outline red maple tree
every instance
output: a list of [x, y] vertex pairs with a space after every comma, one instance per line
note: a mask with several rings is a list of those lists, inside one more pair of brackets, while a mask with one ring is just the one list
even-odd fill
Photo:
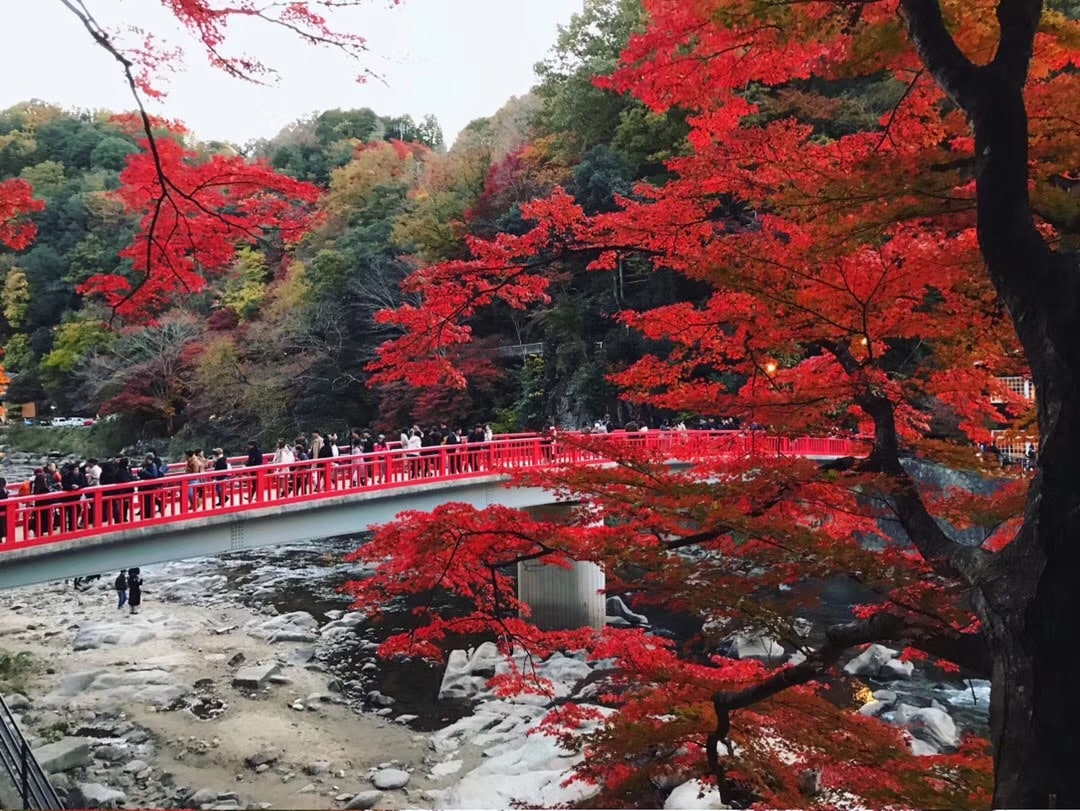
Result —
[[[628, 398], [666, 408], [735, 418], [785, 434], [856, 430], [871, 436], [868, 458], [821, 465], [755, 453], [674, 473], [639, 447], [618, 448], [615, 468], [571, 470], [525, 479], [601, 509], [611, 525], [599, 529], [587, 509], [566, 526], [528, 520], [506, 510], [446, 507], [431, 516], [407, 515], [382, 530], [358, 555], [382, 563], [375, 577], [353, 587], [361, 606], [372, 607], [401, 592], [443, 587], [469, 598], [475, 609], [465, 618], [431, 614], [426, 629], [387, 643], [386, 651], [433, 654], [448, 631], [483, 631], [542, 653], [570, 645], [618, 661], [603, 699], [618, 709], [590, 739], [584, 777], [602, 782], [605, 802], [630, 804], [656, 775], [675, 768], [705, 770], [730, 794], [735, 781], [763, 806], [833, 805], [848, 791], [865, 803], [979, 807], [990, 799], [988, 748], [968, 741], [953, 755], [914, 759], [894, 730], [826, 701], [837, 661], [856, 645], [885, 640], [939, 659], [947, 669], [992, 676], [993, 801], [1012, 808], [1080, 803], [1071, 771], [1080, 748], [1080, 700], [1067, 684], [1078, 655], [1066, 617], [1076, 614], [1080, 483], [1080, 358], [1075, 351], [1077, 256], [1055, 246], [1076, 219], [1054, 184], [1080, 163], [1078, 25], [1030, 0], [971, 3], [906, 0], [893, 2], [760, 4], [751, 0], [647, 0], [648, 31], [632, 38], [607, 87], [636, 95], [656, 111], [676, 107], [688, 113], [690, 154], [668, 161], [672, 179], [660, 188], [641, 184], [615, 213], [588, 216], [562, 191], [521, 208], [533, 230], [471, 243], [473, 258], [420, 269], [406, 284], [424, 303], [380, 316], [404, 331], [371, 367], [377, 380], [461, 386], [451, 350], [470, 340], [469, 318], [494, 300], [519, 308], [547, 303], [546, 267], [578, 259], [599, 273], [634, 255], [708, 285], [707, 298], [620, 317], [657, 344], [659, 350], [615, 377]], [[729, 631], [745, 624], [805, 649], [806, 661], [771, 669], [683, 652], [636, 632], [546, 634], [530, 626], [503, 567], [534, 558], [593, 560], [606, 566], [610, 590], [628, 589]], [[1033, 479], [1012, 479], [974, 452], [1001, 417], [990, 399], [1003, 399], [1013, 417], [1025, 408], [996, 377], [1029, 372], [1038, 392], [1039, 470]], [[793, 621], [812, 594], [796, 586], [840, 577], [871, 595], [852, 622], [832, 626], [813, 649], [799, 643]], [[821, 130], [844, 100], [839, 86], [882, 81], [892, 101], [879, 119], [845, 134]], [[980, 496], [932, 472], [931, 461], [999, 479]], [[809, 770], [821, 772], [824, 790], [808, 798], [798, 778]]]
[[21, 250], [29, 246], [36, 234], [36, 227], [30, 218], [31, 213], [44, 209], [44, 202], [33, 198], [30, 184], [20, 179], [11, 179], [0, 182], [0, 244], [15, 250]]
[[121, 186], [116, 194], [130, 214], [141, 215], [136, 238], [120, 255], [130, 260], [135, 279], [119, 274], [97, 274], [77, 289], [83, 296], [99, 295], [122, 319], [149, 318], [175, 302], [178, 296], [197, 292], [205, 286], [207, 274], [224, 271], [233, 263], [238, 246], [251, 243], [274, 232], [286, 243], [295, 242], [308, 228], [320, 192], [318, 187], [278, 174], [263, 162], [250, 162], [239, 156], [215, 155], [203, 160], [172, 137], [141, 141], [142, 151], [131, 156], [120, 178]]
[[[177, 142], [183, 129], [148, 113], [143, 98], [162, 99], [161, 71], [180, 60], [183, 49], [162, 43], [152, 32], [100, 22], [85, 4], [65, 2], [65, 6], [81, 23], [94, 42], [117, 60], [137, 107], [137, 113], [122, 118], [143, 132], [142, 153], [130, 158], [119, 195], [129, 211], [143, 214], [137, 239], [123, 255], [131, 260], [137, 281], [115, 273], [97, 276], [83, 284], [80, 293], [102, 296], [118, 316], [129, 319], [150, 317], [182, 293], [200, 290], [204, 283], [202, 273], [219, 271], [232, 260], [237, 246], [276, 230], [287, 241], [298, 236], [309, 223], [306, 207], [318, 194], [314, 187], [274, 173], [267, 165], [219, 155], [202, 162]], [[336, 28], [329, 16], [366, 0], [311, 0], [283, 3], [252, 0], [161, 0], [163, 6], [196, 38], [211, 65], [236, 78], [258, 82], [274, 76], [274, 69], [253, 57], [227, 54], [230, 23], [250, 19], [290, 33], [306, 44], [336, 49], [355, 59], [367, 50], [363, 36]], [[171, 132], [171, 137], [159, 138], [162, 129]]]

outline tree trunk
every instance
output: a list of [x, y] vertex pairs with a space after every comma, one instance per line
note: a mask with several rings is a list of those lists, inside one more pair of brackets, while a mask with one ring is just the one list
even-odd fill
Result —
[[1059, 436], [1056, 450], [1067, 464], [1054, 468], [1044, 464], [1035, 482], [1023, 535], [1017, 542], [1028, 551], [1010, 556], [1009, 567], [982, 589], [987, 598], [980, 611], [990, 640], [993, 658], [991, 729], [995, 758], [994, 807], [1019, 808], [1080, 808], [1080, 690], [1075, 680], [1080, 670], [1080, 637], [1075, 624], [1080, 615], [1080, 543], [1080, 402], [1070, 406], [1071, 446], [1066, 452]]

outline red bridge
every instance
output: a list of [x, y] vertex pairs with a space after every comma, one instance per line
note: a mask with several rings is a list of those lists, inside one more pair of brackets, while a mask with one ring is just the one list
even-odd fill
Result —
[[[4, 533], [0, 546], [0, 588], [265, 545], [361, 532], [407, 509], [427, 510], [447, 501], [463, 501], [480, 506], [495, 503], [524, 507], [552, 502], [552, 495], [537, 488], [498, 488], [515, 469], [605, 463], [608, 458], [590, 442], [587, 450], [569, 434], [554, 440], [543, 435], [501, 435], [491, 442], [431, 447], [412, 452], [399, 448], [377, 453], [168, 476], [164, 478], [88, 488], [81, 491], [14, 497], [0, 503]], [[673, 463], [708, 457], [753, 454], [829, 459], [867, 454], [865, 440], [838, 438], [780, 438], [757, 432], [705, 431], [650, 431], [591, 436], [605, 443], [639, 443]]]

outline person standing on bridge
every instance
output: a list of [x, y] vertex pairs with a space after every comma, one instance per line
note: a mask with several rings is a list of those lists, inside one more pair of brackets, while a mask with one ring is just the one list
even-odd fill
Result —
[[128, 598], [131, 614], [137, 614], [141, 601], [142, 594], [141, 589], [143, 583], [140, 572], [140, 569], [136, 567], [128, 570], [127, 576]]
[[220, 475], [220, 472], [229, 470], [229, 463], [222, 448], [214, 448], [212, 451], [212, 467], [216, 474], [215, 494], [216, 492], [216, 506], [220, 507], [224, 506], [226, 499], [224, 492], [224, 483], [225, 477]]
[[[263, 455], [256, 441], [253, 440], [248, 442], [247, 451], [247, 458], [245, 462], [245, 467], [255, 468], [263, 464]], [[254, 501], [259, 496], [258, 489], [258, 473], [254, 471], [250, 474], [248, 502]]]
[[114, 582], [114, 588], [118, 596], [118, 610], [122, 609], [127, 600], [128, 581], [125, 572], [121, 570]]

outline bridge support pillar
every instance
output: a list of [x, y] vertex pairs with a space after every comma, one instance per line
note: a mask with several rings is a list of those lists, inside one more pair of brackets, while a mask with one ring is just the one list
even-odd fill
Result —
[[532, 609], [531, 620], [541, 630], [567, 630], [588, 627], [600, 630], [605, 624], [605, 596], [603, 592], [606, 581], [604, 570], [593, 562], [574, 562], [570, 570], [540, 561], [528, 561], [518, 564], [518, 597]]
[[[598, 630], [604, 628], [606, 613], [606, 574], [599, 565], [586, 561], [574, 561], [570, 569], [536, 560], [518, 563], [518, 598], [532, 609], [530, 619], [540, 630], [571, 630], [588, 627]], [[570, 516], [571, 505], [556, 504], [526, 509], [536, 519], [557, 522], [566, 521]]]

